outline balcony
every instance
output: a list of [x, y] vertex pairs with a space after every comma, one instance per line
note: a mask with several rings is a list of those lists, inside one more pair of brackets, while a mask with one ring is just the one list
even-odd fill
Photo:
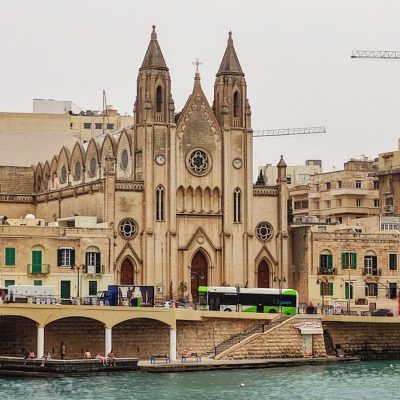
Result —
[[385, 205], [387, 206], [383, 206], [382, 212], [385, 214], [391, 214], [395, 212], [395, 207], [392, 205]]
[[382, 269], [372, 268], [364, 268], [362, 271], [362, 275], [369, 276], [382, 276]]
[[104, 274], [105, 268], [105, 266], [103, 265], [87, 265], [89, 266], [85, 266], [84, 271], [87, 275], [100, 275]]
[[37, 275], [49, 274], [50, 272], [50, 264], [28, 264], [27, 267], [27, 272], [28, 274]]
[[337, 268], [319, 268], [317, 272], [318, 275], [337, 275]]

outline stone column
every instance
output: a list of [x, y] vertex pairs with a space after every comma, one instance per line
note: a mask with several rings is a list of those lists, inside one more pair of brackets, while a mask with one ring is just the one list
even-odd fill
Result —
[[40, 326], [38, 326], [37, 329], [37, 357], [40, 358], [44, 356], [44, 327]]
[[176, 359], [176, 333], [177, 333], [176, 329], [170, 329], [170, 360], [175, 361]]
[[112, 349], [112, 328], [106, 327], [105, 328], [105, 357]]

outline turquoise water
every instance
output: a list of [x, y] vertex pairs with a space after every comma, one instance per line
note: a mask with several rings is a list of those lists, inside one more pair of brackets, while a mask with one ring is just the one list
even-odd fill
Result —
[[0, 394], [2, 399], [57, 400], [121, 399], [160, 400], [168, 399], [181, 400], [232, 400], [241, 399], [245, 400], [274, 399], [319, 400], [323, 399], [358, 400], [373, 400], [400, 399], [400, 361], [384, 361], [322, 366], [312, 366], [249, 370], [239, 370], [154, 374], [138, 372], [124, 373], [116, 375], [53, 379], [0, 378]]

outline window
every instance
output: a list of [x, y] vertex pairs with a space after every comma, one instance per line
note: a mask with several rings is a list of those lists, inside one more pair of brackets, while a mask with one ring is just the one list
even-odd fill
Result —
[[329, 217], [325, 219], [325, 223], [330, 224], [331, 222], [331, 218]]
[[342, 205], [342, 199], [337, 199], [336, 201], [336, 205], [339, 207], [343, 206]]
[[374, 182], [374, 188], [375, 190], [379, 190], [379, 182], [380, 181], [376, 180]]
[[258, 224], [256, 228], [256, 234], [257, 238], [261, 241], [266, 241], [270, 239], [273, 235], [273, 229], [271, 225], [267, 222], [262, 222]]
[[337, 222], [337, 223], [342, 224], [343, 219], [341, 218], [343, 217], [338, 217], [336, 218]]
[[134, 238], [137, 234], [138, 232], [138, 228], [136, 223], [133, 219], [127, 218], [125, 218], [120, 222], [119, 227], [119, 232], [122, 237], [126, 240], [130, 240]]
[[164, 219], [164, 189], [161, 185], [157, 187], [156, 192], [156, 220], [159, 221], [163, 221]]
[[338, 181], [337, 184], [338, 182], [338, 188], [342, 188], [342, 181]]
[[326, 208], [331, 208], [331, 201], [329, 200], [325, 202]]
[[128, 165], [129, 158], [127, 149], [125, 149], [122, 151], [121, 158], [121, 167], [123, 170], [127, 169]]
[[349, 282], [347, 281], [344, 286], [345, 290], [345, 299], [353, 299], [353, 282]]
[[81, 178], [81, 170], [82, 170], [81, 166], [81, 162], [79, 161], [77, 161], [74, 166], [74, 174], [75, 180], [80, 180]]
[[326, 232], [326, 226], [318, 226], [318, 232]]
[[333, 296], [333, 282], [320, 282], [320, 295], [323, 296]]
[[83, 124], [84, 128], [85, 129], [91, 129], [91, 123], [85, 123]]
[[374, 199], [374, 207], [379, 207], [380, 206], [379, 201], [379, 199]]
[[98, 250], [97, 248], [89, 248], [85, 255], [86, 272], [90, 274], [90, 273], [95, 274], [101, 274], [101, 254]]
[[308, 200], [305, 200], [301, 201], [295, 201], [294, 204], [294, 208], [297, 209], [307, 209], [308, 207]]
[[114, 130], [114, 124], [112, 123], [108, 123], [107, 125], [107, 129], [112, 130]]
[[15, 266], [15, 258], [16, 250], [15, 248], [7, 247], [5, 249], [5, 266]]
[[378, 271], [377, 270], [377, 256], [373, 255], [367, 255], [365, 256], [364, 257], [364, 274], [369, 275], [377, 275]]
[[378, 296], [378, 284], [376, 283], [365, 283], [365, 296]]
[[287, 175], [286, 178], [287, 183], [289, 186], [292, 182], [291, 175]]
[[89, 296], [96, 296], [97, 294], [97, 281], [89, 281]]
[[102, 129], [103, 128], [103, 124], [101, 123], [95, 123], [95, 129]]
[[356, 207], [361, 207], [361, 199], [357, 198], [356, 201]]
[[397, 270], [397, 253], [389, 253], [389, 270]]
[[156, 111], [157, 113], [161, 113], [162, 111], [162, 87], [160, 86], [158, 86], [156, 92]]
[[236, 188], [233, 195], [234, 199], [234, 223], [240, 223], [241, 221], [241, 190], [238, 188]]
[[362, 187], [362, 181], [358, 180], [356, 180], [355, 183], [355, 187], [361, 189]]
[[238, 92], [237, 91], [234, 93], [233, 100], [233, 107], [234, 115], [232, 115], [236, 118], [240, 117], [240, 97]]
[[15, 285], [15, 280], [4, 280], [4, 284], [6, 288], [10, 286]]
[[75, 250], [72, 249], [62, 248], [57, 250], [57, 266], [65, 266], [69, 267], [75, 265]]
[[42, 251], [40, 250], [32, 250], [32, 268], [31, 272], [34, 274], [38, 274], [42, 273]]
[[356, 253], [348, 252], [344, 252], [341, 254], [342, 268], [343, 269], [356, 269], [357, 267], [357, 255]]
[[397, 297], [397, 283], [389, 283], [389, 299], [396, 299]]
[[381, 226], [381, 230], [391, 230], [396, 229], [394, 230], [399, 230], [399, 224], [393, 223], [382, 223]]
[[308, 174], [299, 174], [298, 179], [299, 183], [302, 184], [303, 184], [309, 181], [310, 179], [310, 175]]
[[318, 183], [316, 186], [316, 191], [318, 192], [320, 189], [320, 187]]
[[71, 121], [70, 123], [70, 127], [72, 130], [73, 126], [73, 123]]
[[42, 280], [35, 280], [33, 281], [34, 285], [35, 286], [42, 286]]
[[95, 158], [94, 157], [90, 159], [89, 168], [89, 173], [90, 177], [94, 177], [96, 174], [97, 162]]
[[326, 190], [330, 190], [331, 188], [331, 184], [332, 183], [328, 182], [326, 184]]
[[67, 177], [67, 170], [65, 165], [63, 165], [60, 172], [60, 182], [62, 183], [66, 183]]
[[327, 273], [332, 270], [333, 266], [333, 258], [332, 254], [320, 254], [320, 258], [319, 263], [320, 270], [322, 274]]

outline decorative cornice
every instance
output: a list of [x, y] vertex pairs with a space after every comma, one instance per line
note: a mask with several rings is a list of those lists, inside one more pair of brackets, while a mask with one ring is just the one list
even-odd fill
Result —
[[140, 192], [144, 190], [144, 182], [140, 181], [135, 181], [117, 180], [115, 183], [115, 189], [116, 191], [135, 192]]
[[265, 197], [275, 197], [279, 195], [279, 190], [277, 186], [264, 187], [254, 186], [253, 187], [253, 194], [254, 196]]

